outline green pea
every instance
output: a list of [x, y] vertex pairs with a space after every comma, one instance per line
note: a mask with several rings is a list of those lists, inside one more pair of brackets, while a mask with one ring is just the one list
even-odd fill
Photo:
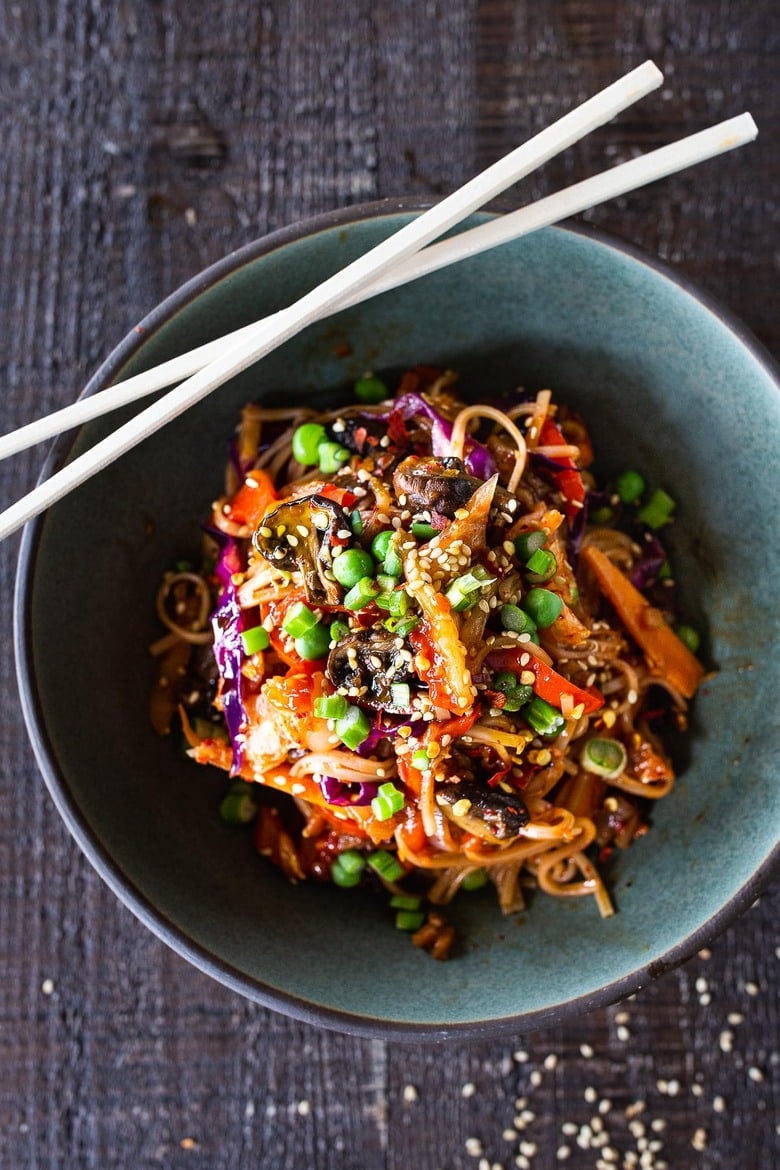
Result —
[[364, 577], [373, 575], [375, 567], [372, 556], [366, 551], [356, 548], [348, 548], [333, 559], [332, 567], [333, 575], [339, 583], [346, 588], [350, 588]]
[[292, 453], [297, 462], [305, 466], [317, 464], [319, 460], [319, 449], [326, 439], [325, 427], [316, 423], [304, 423], [295, 430], [292, 439]]

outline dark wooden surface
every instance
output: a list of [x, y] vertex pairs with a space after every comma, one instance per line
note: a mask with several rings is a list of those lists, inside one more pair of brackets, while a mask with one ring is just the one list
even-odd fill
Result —
[[[752, 109], [762, 130], [758, 144], [585, 217], [661, 256], [730, 306], [777, 355], [778, 33], [776, 0], [389, 0], [115, 0], [0, 0], [0, 403], [2, 431], [69, 400], [117, 339], [161, 297], [203, 266], [266, 230], [339, 205], [400, 193], [434, 196], [449, 190], [568, 107], [651, 54], [667, 73], [666, 88], [552, 164], [504, 202], [512, 205], [741, 110]], [[625, 1005], [531, 1034], [440, 1049], [354, 1040], [294, 1023], [249, 1004], [196, 972], [145, 931], [100, 883], [60, 823], [32, 761], [18, 704], [10, 643], [10, 612], [17, 541], [0, 547], [2, 614], [0, 758], [0, 1166], [10, 1168], [271, 1168], [281, 1170], [486, 1170], [610, 1165], [768, 1170], [778, 1164], [777, 893], [767, 895], [702, 954]], [[36, 450], [0, 467], [3, 506], [32, 485], [41, 454]], [[601, 1154], [560, 1129], [595, 1117], [610, 1136]], [[624, 1109], [641, 1100], [646, 1112], [628, 1119]]]

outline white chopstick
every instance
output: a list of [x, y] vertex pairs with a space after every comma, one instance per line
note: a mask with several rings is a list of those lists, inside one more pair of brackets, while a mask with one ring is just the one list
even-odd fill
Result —
[[[390, 271], [387, 276], [338, 305], [340, 311], [394, 288], [552, 224], [752, 141], [759, 132], [750, 114], [744, 113], [580, 182], [525, 207], [439, 243], [433, 243]], [[255, 322], [97, 393], [16, 430], [0, 438], [0, 460], [73, 427], [83, 424], [191, 375], [253, 333], [262, 322]], [[264, 319], [262, 324], [272, 328], [277, 313]]]
[[[98, 394], [84, 398], [43, 418], [23, 426], [0, 438], [0, 460], [60, 433], [192, 376], [228, 352], [235, 353], [237, 347], [248, 338], [265, 336], [264, 330], [270, 332], [286, 309], [246, 326], [112, 386]], [[647, 61], [516, 150], [472, 181], [488, 180], [501, 168], [495, 177], [500, 184], [473, 206], [473, 210], [627, 107], [662, 84], [662, 74], [652, 62]], [[366, 289], [348, 299], [351, 305], [375, 293]], [[527, 162], [525, 153], [534, 147], [532, 159]]]
[[332, 277], [275, 316], [271, 333], [262, 321], [230, 353], [222, 355], [66, 466], [0, 514], [0, 539], [3, 539], [202, 398], [353, 295], [361, 291], [506, 188], [659, 85], [663, 77], [652, 62], [646, 62], [553, 124]]

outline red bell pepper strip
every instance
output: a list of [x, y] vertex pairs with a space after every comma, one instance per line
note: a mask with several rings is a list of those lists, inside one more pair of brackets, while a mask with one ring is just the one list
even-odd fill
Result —
[[258, 469], [250, 472], [245, 481], [226, 506], [226, 516], [230, 521], [255, 529], [259, 524], [270, 507], [278, 498], [273, 482], [267, 472]]
[[[564, 510], [569, 521], [573, 520], [584, 504], [585, 496], [585, 489], [581, 474], [572, 458], [564, 457], [554, 459], [563, 469], [552, 473], [554, 479], [565, 500]], [[566, 446], [567, 441], [562, 431], [552, 419], [546, 418], [540, 431], [540, 446]]]
[[584, 689], [576, 686], [534, 655], [528, 654], [529, 662], [520, 668], [519, 659], [527, 653], [521, 645], [516, 649], [503, 649], [489, 652], [487, 662], [498, 671], [511, 670], [519, 675], [523, 671], [531, 671], [535, 677], [533, 689], [538, 696], [559, 709], [561, 708], [561, 697], [565, 694], [571, 695], [575, 708], [582, 704], [584, 714], [589, 714], [601, 708], [604, 704], [604, 698], [596, 688]]

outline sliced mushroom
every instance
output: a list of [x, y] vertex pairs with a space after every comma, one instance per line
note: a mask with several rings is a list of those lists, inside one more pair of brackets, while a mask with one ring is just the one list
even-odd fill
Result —
[[391, 687], [397, 683], [410, 683], [418, 681], [411, 669], [410, 655], [397, 646], [397, 636], [381, 628], [373, 628], [354, 631], [342, 638], [330, 652], [326, 668], [326, 674], [335, 687], [366, 689], [360, 696], [360, 703], [379, 709], [389, 708], [399, 713], [407, 713], [412, 709], [408, 706], [399, 706], [394, 702]]
[[467, 474], [461, 460], [453, 457], [438, 458], [434, 457], [408, 456], [396, 469], [393, 476], [393, 484], [397, 497], [406, 497], [406, 505], [413, 513], [426, 511], [439, 514], [452, 519], [458, 509], [463, 508], [483, 481]]
[[517, 836], [529, 821], [529, 814], [519, 793], [510, 793], [499, 787], [491, 789], [478, 783], [461, 783], [437, 785], [435, 799], [447, 817], [466, 831], [490, 841], [505, 841]]
[[343, 509], [334, 500], [315, 494], [286, 501], [264, 518], [263, 523], [254, 533], [253, 543], [257, 551], [276, 567], [291, 572], [300, 571], [308, 600], [315, 603], [338, 603], [341, 595], [339, 587], [328, 574], [332, 565], [333, 547], [344, 547], [351, 537], [349, 522]]

